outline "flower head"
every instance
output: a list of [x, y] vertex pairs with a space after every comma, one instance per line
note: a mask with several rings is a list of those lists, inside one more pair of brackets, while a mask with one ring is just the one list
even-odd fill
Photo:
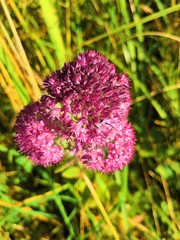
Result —
[[98, 82], [103, 85], [100, 81], [104, 82], [109, 79], [109, 77], [114, 75], [115, 71], [114, 65], [108, 62], [106, 58], [100, 54], [94, 51], [86, 51], [86, 52], [78, 55], [77, 59], [71, 62], [65, 64], [63, 68], [53, 73], [45, 78], [44, 84], [45, 88], [50, 95], [62, 100], [62, 99], [67, 98], [70, 94], [75, 93], [79, 93], [82, 89], [84, 93], [88, 93], [90, 89], [98, 86]]
[[17, 138], [21, 151], [29, 156], [37, 164], [45, 165], [57, 163], [63, 159], [63, 148], [55, 143], [55, 138], [63, 138], [67, 141], [73, 141], [74, 152], [80, 153], [81, 160], [88, 168], [99, 171], [106, 172], [112, 172], [116, 170], [120, 170], [131, 161], [134, 151], [135, 138], [133, 129], [131, 125], [127, 120], [131, 102], [129, 87], [129, 78], [124, 74], [118, 74], [114, 65], [107, 60], [106, 57], [95, 51], [87, 51], [79, 55], [75, 60], [64, 65], [62, 69], [55, 72], [45, 78], [44, 85], [46, 90], [52, 96], [42, 96], [40, 101], [26, 107], [21, 113], [17, 120]]
[[[60, 119], [58, 114], [56, 113], [59, 111], [55, 106], [56, 101], [52, 98], [43, 96], [41, 100], [32, 104], [26, 106], [21, 112], [17, 119], [16, 124], [16, 141], [19, 145], [21, 151], [30, 158], [33, 162], [35, 164], [46, 166], [54, 164], [62, 160], [63, 156], [63, 147], [55, 145], [55, 140], [58, 135], [60, 131], [59, 125], [56, 123], [55, 118]], [[54, 114], [53, 117], [54, 121], [51, 120], [52, 110]]]
[[[134, 140], [135, 142], [134, 132], [132, 126], [127, 121], [119, 122], [114, 122], [114, 124], [111, 124], [106, 120], [101, 123], [98, 126], [96, 133], [92, 134], [89, 131], [89, 138], [84, 142], [82, 142], [83, 150], [81, 159], [83, 163], [87, 165], [88, 168], [99, 171], [108, 173], [113, 171], [120, 170], [131, 161], [134, 153]], [[109, 121], [113, 123], [113, 120]]]

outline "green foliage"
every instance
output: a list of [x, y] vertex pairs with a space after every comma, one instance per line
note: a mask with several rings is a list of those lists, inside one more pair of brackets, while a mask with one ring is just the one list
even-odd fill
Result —
[[[43, 239], [127, 239], [131, 240], [180, 239], [179, 224], [180, 215], [178, 201], [179, 183], [179, 134], [179, 92], [180, 84], [178, 78], [180, 68], [179, 59], [178, 15], [180, 8], [180, 4], [175, 4], [176, 1], [129, 1], [121, 0], [77, 1], [73, 0], [57, 1], [35, 1], [1, 0], [0, 17], [0, 120], [0, 239]], [[107, 56], [110, 61], [115, 64], [119, 72], [127, 72], [132, 82], [132, 96], [133, 100], [130, 118], [134, 126], [137, 140], [136, 147], [136, 154], [131, 164], [120, 172], [110, 175], [106, 175], [86, 170], [71, 157], [67, 156], [63, 163], [46, 169], [38, 166], [33, 166], [30, 160], [18, 152], [17, 147], [14, 142], [14, 123], [18, 112], [28, 103], [32, 100], [36, 100], [43, 93], [42, 80], [48, 74], [74, 58], [78, 53], [87, 49], [94, 49]]]

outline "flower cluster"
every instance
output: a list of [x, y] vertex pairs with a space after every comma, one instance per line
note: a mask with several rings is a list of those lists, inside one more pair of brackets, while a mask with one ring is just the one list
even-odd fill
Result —
[[16, 140], [19, 145], [22, 152], [31, 158], [35, 164], [46, 166], [62, 161], [64, 154], [64, 150], [63, 143], [69, 144], [69, 150], [79, 155], [81, 162], [90, 169], [108, 173], [116, 170], [120, 170], [131, 161], [134, 151], [135, 138], [133, 129], [131, 125], [127, 120], [130, 108], [131, 100], [129, 89], [130, 88], [128, 77], [124, 74], [121, 75], [117, 73], [114, 65], [109, 62], [104, 56], [95, 51], [86, 51], [85, 53], [79, 54], [75, 60], [64, 65], [62, 69], [55, 72], [45, 78], [44, 85], [46, 90], [50, 96], [43, 95], [39, 101], [29, 105], [19, 114], [16, 124], [17, 135]]

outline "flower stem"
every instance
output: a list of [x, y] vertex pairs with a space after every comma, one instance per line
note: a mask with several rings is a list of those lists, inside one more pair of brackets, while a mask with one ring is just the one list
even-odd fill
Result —
[[123, 180], [122, 187], [122, 192], [120, 202], [121, 210], [123, 214], [125, 227], [126, 231], [126, 233], [128, 237], [129, 240], [131, 239], [129, 235], [129, 228], [128, 215], [126, 209], [126, 203], [128, 188], [128, 166], [125, 166], [122, 172], [122, 182]]
[[106, 209], [105, 211], [104, 207], [101, 202], [92, 184], [88, 177], [84, 174], [86, 173], [82, 173], [83, 178], [87, 185], [89, 189], [97, 204], [101, 212], [109, 227], [110, 230], [111, 228], [111, 231], [114, 237], [114, 239], [119, 240], [120, 240], [120, 239], [110, 219], [108, 215], [107, 214]]

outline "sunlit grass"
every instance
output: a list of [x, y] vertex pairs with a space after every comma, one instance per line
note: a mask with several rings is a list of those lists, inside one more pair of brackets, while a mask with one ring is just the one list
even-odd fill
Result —
[[[178, 196], [179, 166], [178, 160], [179, 154], [179, 93], [180, 83], [178, 78], [180, 67], [178, 17], [180, 6], [176, 1], [166, 2], [160, 0], [143, 2], [138, 0], [134, 1], [117, 0], [113, 1], [77, 1], [73, 0], [57, 1], [35, 1], [1, 0], [0, 35], [0, 162], [0, 239], [127, 239], [131, 240], [180, 239], [180, 233]], [[136, 154], [131, 164], [123, 170], [110, 175], [106, 175], [86, 170], [77, 164], [75, 159], [68, 156], [63, 163], [56, 166], [45, 168], [32, 165], [31, 161], [19, 153], [14, 141], [14, 123], [17, 115], [22, 108], [31, 101], [37, 100], [43, 91], [42, 82], [46, 75], [62, 66], [66, 62], [71, 60], [78, 54], [86, 49], [94, 49], [105, 55], [117, 68], [120, 73], [127, 72], [132, 82], [132, 87], [131, 91], [133, 100], [130, 119], [134, 126], [137, 140], [136, 147]]]

